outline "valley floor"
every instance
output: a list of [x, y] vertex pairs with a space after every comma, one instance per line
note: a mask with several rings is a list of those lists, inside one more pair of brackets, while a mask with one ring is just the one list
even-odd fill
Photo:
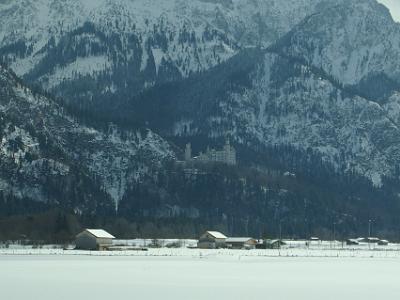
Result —
[[[281, 250], [281, 258], [278, 250], [234, 251], [230, 250], [152, 249], [146, 252], [133, 251], [124, 253], [63, 251], [51, 249], [31, 250], [10, 250], [1, 250], [0, 261], [0, 274], [1, 298], [10, 300], [31, 299], [167, 299], [277, 299], [284, 300], [297, 299], [301, 300], [328, 299], [397, 299], [400, 294], [400, 287], [397, 282], [400, 277], [400, 253], [395, 250], [380, 251], [356, 250], [309, 250], [293, 249]], [[352, 252], [354, 257], [342, 257], [343, 254]], [[70, 255], [49, 255], [62, 253]], [[299, 252], [282, 252], [291, 250]]]

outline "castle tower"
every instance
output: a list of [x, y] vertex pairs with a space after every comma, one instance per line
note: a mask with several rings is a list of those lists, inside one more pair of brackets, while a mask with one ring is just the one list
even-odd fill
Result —
[[187, 162], [192, 160], [192, 150], [191, 145], [189, 142], [187, 145], [186, 143], [185, 154], [185, 161], [187, 161]]
[[233, 146], [231, 146], [229, 139], [227, 139], [223, 150], [224, 154], [224, 161], [226, 164], [235, 165], [236, 165], [237, 161], [236, 160], [236, 151]]

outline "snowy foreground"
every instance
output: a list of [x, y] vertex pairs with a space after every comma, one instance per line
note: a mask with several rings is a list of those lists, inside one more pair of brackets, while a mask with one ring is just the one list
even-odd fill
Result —
[[396, 250], [314, 250], [299, 249], [243, 251], [223, 250], [177, 249], [151, 249], [145, 252], [134, 251], [114, 252], [84, 252], [53, 249], [27, 250], [3, 249], [0, 253], [0, 275], [1, 299], [39, 299], [43, 300], [58, 299], [181, 299], [277, 299], [286, 300], [297, 299], [302, 300], [325, 299], [398, 299], [400, 292], [400, 252]]

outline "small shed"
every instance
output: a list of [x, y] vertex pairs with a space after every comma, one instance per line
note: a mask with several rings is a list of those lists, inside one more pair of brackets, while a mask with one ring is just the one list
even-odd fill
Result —
[[280, 249], [282, 245], [286, 245], [285, 244], [283, 241], [278, 239], [273, 239], [275, 240], [266, 240], [265, 243], [265, 248], [268, 249]]
[[368, 237], [367, 240], [368, 243], [377, 244], [379, 243], [380, 239], [376, 237]]
[[321, 239], [318, 237], [312, 236], [314, 237], [310, 237], [310, 241], [313, 242], [321, 242]]
[[347, 239], [346, 241], [346, 245], [358, 245], [360, 244], [359, 240], [355, 239]]
[[377, 244], [380, 240], [379, 238], [375, 237], [369, 237], [365, 238], [361, 237], [356, 239], [359, 243], [366, 243]]
[[115, 237], [109, 233], [102, 229], [86, 229], [82, 232], [76, 236], [76, 248], [84, 250], [104, 250], [111, 246]]
[[383, 246], [388, 246], [389, 245], [389, 241], [387, 240], [380, 240], [378, 243], [378, 245]]
[[207, 231], [202, 235], [200, 237], [198, 243], [198, 248], [205, 249], [211, 249], [222, 248], [226, 246], [225, 242], [227, 238], [225, 235], [220, 232], [216, 231]]
[[256, 241], [258, 240], [248, 237], [232, 237], [226, 239], [226, 245], [228, 248], [235, 249], [255, 249], [258, 242]]

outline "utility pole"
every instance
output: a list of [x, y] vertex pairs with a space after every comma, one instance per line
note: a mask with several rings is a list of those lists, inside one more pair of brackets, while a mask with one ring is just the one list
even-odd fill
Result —
[[248, 231], [249, 223], [249, 216], [247, 216], [246, 220], [245, 218], [246, 233], [247, 237], [249, 234], [249, 229]]
[[373, 220], [371, 219], [369, 219], [368, 226], [368, 234], [369, 232], [368, 243], [369, 249], [371, 249], [371, 239], [370, 239], [372, 235], [372, 226]]
[[368, 237], [372, 236], [371, 235], [371, 220], [369, 220], [368, 223]]
[[335, 248], [336, 236], [336, 222], [333, 222], [333, 244]]
[[369, 236], [367, 237], [371, 237], [372, 233], [372, 224], [373, 220], [371, 219], [369, 219], [368, 226], [368, 232]]

